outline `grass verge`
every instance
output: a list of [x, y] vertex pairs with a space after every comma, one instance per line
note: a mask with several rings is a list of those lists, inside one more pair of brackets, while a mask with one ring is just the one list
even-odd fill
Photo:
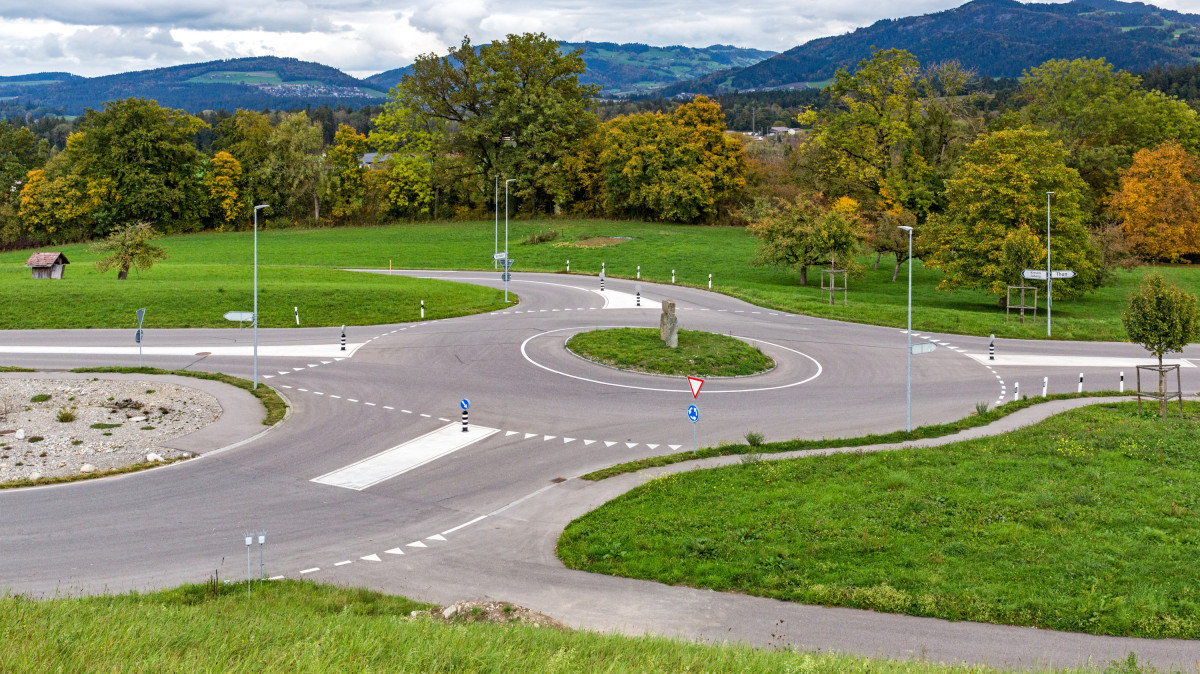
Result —
[[[261, 323], [265, 328], [295, 325], [291, 307], [298, 306], [304, 326], [377, 323], [416, 320], [419, 300], [425, 298], [430, 319], [503, 307], [502, 292], [476, 287], [468, 291], [440, 282], [344, 272], [340, 268], [466, 269], [494, 273], [487, 244], [495, 236], [493, 222], [411, 223], [380, 227], [264, 231], [259, 233]], [[561, 234], [554, 240], [533, 243], [549, 222], [512, 221], [510, 253], [517, 261], [514, 278], [527, 271], [563, 272], [569, 259], [572, 273], [597, 274], [603, 262], [610, 277], [638, 278], [659, 283], [680, 285], [705, 288], [712, 273], [714, 290], [775, 310], [901, 328], [907, 324], [907, 284], [903, 277], [892, 283], [891, 259], [885, 257], [879, 270], [873, 269], [874, 256], [861, 256], [864, 276], [851, 279], [847, 306], [822, 300], [816, 270], [810, 270], [812, 285], [800, 286], [798, 274], [786, 269], [750, 266], [759, 241], [741, 228], [598, 220], [554, 220], [552, 226]], [[95, 273], [96, 255], [82, 245], [59, 246], [72, 262], [63, 281], [33, 280], [24, 265], [30, 251], [0, 253], [0, 295], [22, 298], [0, 306], [0, 328], [132, 327], [134, 310], [148, 306], [147, 327], [224, 327], [223, 312], [251, 309], [252, 244], [250, 231], [166, 236], [160, 241], [169, 256], [147, 273], [122, 281]], [[972, 291], [948, 293], [935, 290], [942, 276], [916, 262], [913, 272], [913, 310], [918, 330], [1045, 340], [1044, 320], [1007, 321], [994, 296]], [[1116, 272], [1115, 283], [1077, 300], [1055, 299], [1054, 339], [1125, 341], [1120, 315], [1130, 292], [1136, 289], [1148, 268]], [[1193, 265], [1166, 265], [1154, 269], [1181, 287], [1197, 287], [1200, 270]]]
[[34, 372], [37, 370], [15, 366], [0, 366], [0, 372]]
[[222, 382], [245, 390], [258, 398], [265, 408], [266, 414], [262, 423], [269, 426], [276, 424], [286, 415], [287, 405], [275, 390], [260, 382], [256, 389], [251, 381], [221, 373], [185, 370], [171, 370], [149, 367], [82, 367], [69, 370], [75, 373], [116, 373], [127, 374], [172, 375]]
[[244, 585], [212, 582], [157, 592], [34, 601], [18, 596], [0, 597], [0, 671], [287, 672], [556, 672], [571, 673], [614, 672], [865, 672], [923, 674], [1000, 671], [989, 667], [946, 666], [917, 660], [893, 661], [783, 650], [758, 650], [740, 645], [709, 645], [652, 637], [632, 637], [500, 623], [446, 622], [410, 612], [427, 607], [402, 597], [300, 581], [274, 581], [255, 587], [249, 600]]
[[774, 368], [775, 362], [756, 347], [733, 337], [700, 331], [680, 330], [678, 334], [678, 347], [674, 349], [667, 347], [654, 328], [619, 328], [581, 332], [571, 337], [565, 345], [570, 351], [588, 360], [620, 369], [666, 375], [730, 377], [755, 374]]
[[1089, 391], [1081, 393], [1055, 394], [1025, 398], [1009, 402], [980, 414], [974, 414], [950, 423], [921, 426], [910, 431], [898, 431], [847, 438], [828, 438], [813, 440], [796, 439], [778, 442], [755, 444], [723, 444], [716, 447], [705, 447], [694, 452], [688, 451], [656, 456], [618, 464], [582, 475], [581, 479], [595, 481], [648, 468], [661, 467], [686, 461], [721, 456], [772, 453], [897, 443], [920, 439], [944, 437], [967, 429], [986, 425], [1018, 411], [1046, 401], [1079, 398], [1129, 396], [1134, 394], [1114, 391]]
[[1200, 403], [1187, 402], [1185, 420], [1138, 413], [1134, 402], [1078, 408], [1005, 435], [926, 449], [759, 462], [663, 476], [633, 490], [570, 524], [559, 541], [558, 554], [570, 568], [814, 604], [860, 607], [877, 611], [1122, 636], [1194, 639], [1200, 637], [1200, 539], [1194, 524], [1200, 505], [1195, 485], [1200, 479]]

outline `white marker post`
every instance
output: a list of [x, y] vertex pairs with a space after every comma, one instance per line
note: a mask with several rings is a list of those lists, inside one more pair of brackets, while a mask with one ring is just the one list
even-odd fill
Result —
[[636, 278], [640, 280], [640, 265], [637, 265], [637, 269]]
[[1013, 401], [1020, 401], [1019, 388], [1019, 382], [1014, 382], [1014, 388]]
[[425, 309], [424, 302], [422, 299], [420, 302], [420, 318], [423, 320], [425, 316]]
[[1120, 372], [1120, 385], [1119, 392], [1123, 393], [1125, 384], [1124, 379], [1124, 371]]
[[298, 306], [294, 306], [295, 317], [296, 325], [299, 327], [300, 323], [298, 315]]
[[671, 276], [671, 283], [675, 285], [675, 269], [672, 269]]
[[712, 285], [712, 275], [713, 274], [709, 273], [708, 278], [708, 289], [710, 289], [711, 291]]
[[567, 260], [566, 261], [566, 272], [569, 273], [570, 271], [570, 263], [569, 259]]
[[1081, 372], [1079, 376], [1079, 381], [1078, 386], [1077, 393], [1082, 393], [1083, 391], [1083, 383], [1084, 373]]
[[1048, 377], [1044, 377], [1043, 382], [1042, 397], [1046, 397], [1048, 390]]
[[252, 575], [251, 566], [251, 548], [254, 537], [252, 533], [246, 533], [244, 537], [247, 553], [247, 596], [250, 597], [251, 587], [251, 573]]
[[258, 542], [260, 549], [260, 586], [261, 588], [262, 581], [265, 577], [263, 555], [263, 545], [265, 542], [266, 530], [257, 533]]

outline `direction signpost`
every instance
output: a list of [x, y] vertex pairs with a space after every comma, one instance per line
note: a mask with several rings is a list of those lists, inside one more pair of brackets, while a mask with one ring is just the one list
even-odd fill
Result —
[[693, 453], [695, 453], [697, 449], [696, 440], [696, 425], [698, 421], [699, 415], [697, 406], [693, 404], [687, 408], [687, 415], [689, 419], [693, 424]]
[[1052, 281], [1056, 279], [1068, 279], [1075, 278], [1077, 274], [1074, 270], [1057, 270], [1025, 269], [1022, 273], [1023, 278], [1029, 280], [1038, 280], [1047, 281], [1047, 334], [1049, 337], [1051, 330]]

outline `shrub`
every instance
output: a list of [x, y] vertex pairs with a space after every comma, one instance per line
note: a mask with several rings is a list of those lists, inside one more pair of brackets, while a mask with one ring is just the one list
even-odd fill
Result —
[[765, 437], [761, 432], [753, 431], [745, 434], [745, 440], [750, 447], [758, 447], [764, 444]]
[[50, 400], [52, 396], [49, 394], [37, 394], [30, 399], [30, 402], [39, 403], [44, 402]]
[[68, 408], [64, 406], [56, 413], [56, 418], [58, 422], [65, 423], [73, 421], [76, 419], [76, 407]]

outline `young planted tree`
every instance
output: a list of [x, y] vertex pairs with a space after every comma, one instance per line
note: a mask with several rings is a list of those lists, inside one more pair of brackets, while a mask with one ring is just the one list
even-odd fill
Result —
[[118, 269], [118, 280], [125, 280], [131, 268], [140, 271], [150, 270], [155, 261], [165, 258], [165, 253], [161, 248], [149, 243], [160, 235], [147, 222], [137, 222], [115, 228], [107, 238], [92, 245], [90, 251], [108, 255], [96, 263], [96, 268], [103, 274], [112, 269]]
[[1110, 203], [1121, 224], [1126, 237], [1136, 253], [1150, 258], [1176, 261], [1184, 255], [1200, 253], [1200, 162], [1178, 143], [1171, 141], [1150, 150], [1140, 150], [1134, 156], [1132, 165], [1120, 172], [1120, 186], [1110, 199]]
[[[1167, 353], [1180, 352], [1192, 341], [1200, 338], [1200, 314], [1195, 296], [1169, 284], [1159, 274], [1150, 274], [1143, 281], [1141, 288], [1130, 296], [1127, 308], [1122, 315], [1122, 321], [1131, 342], [1141, 345], [1158, 359], [1159, 375], [1159, 394], [1163, 394], [1165, 387], [1165, 373], [1162, 369], [1163, 356]], [[1165, 416], [1166, 400], [1161, 398], [1160, 414]]]

